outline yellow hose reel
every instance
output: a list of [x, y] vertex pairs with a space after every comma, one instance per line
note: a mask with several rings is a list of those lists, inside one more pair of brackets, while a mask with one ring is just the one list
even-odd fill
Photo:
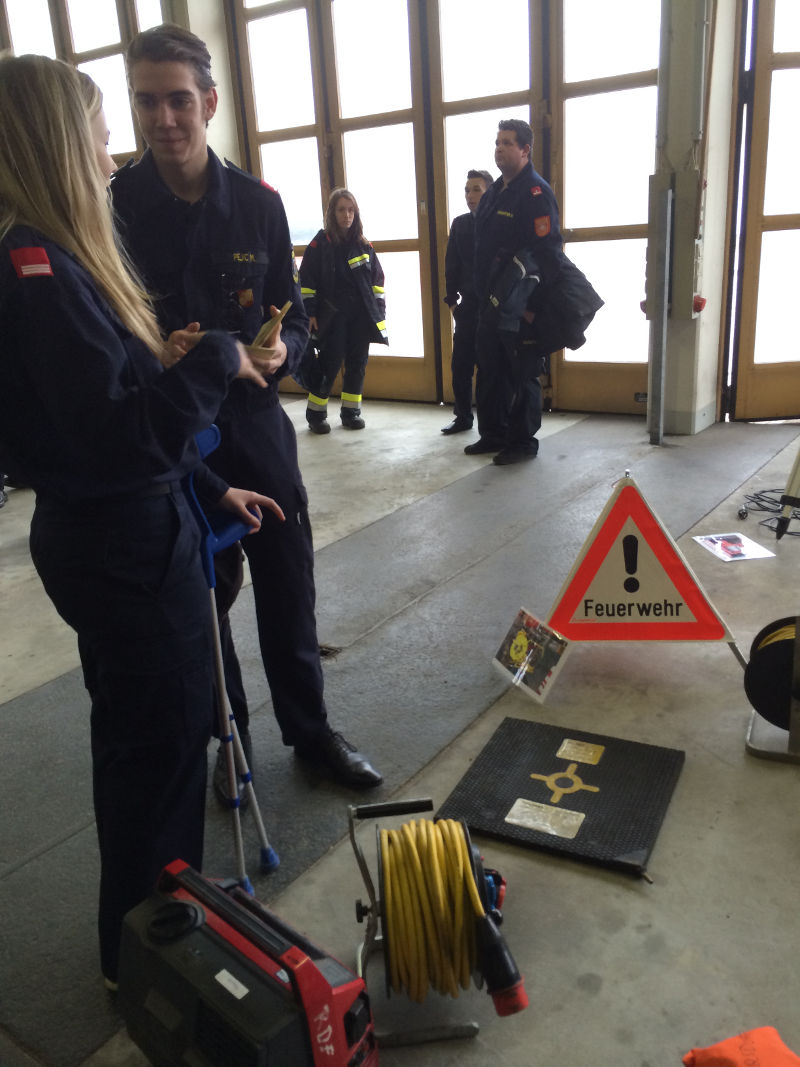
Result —
[[745, 669], [744, 684], [746, 694], [754, 709], [767, 721], [780, 728], [789, 729], [793, 699], [800, 702], [800, 647], [797, 636], [798, 617], [785, 617], [769, 624], [758, 633], [752, 643], [749, 661]]
[[[499, 1015], [508, 1015], [524, 1009], [528, 1002], [521, 976], [498, 928], [503, 916], [500, 911], [505, 892], [505, 882], [497, 871], [484, 869], [480, 855], [472, 845], [465, 823], [454, 820], [413, 820], [397, 829], [375, 829], [378, 855], [378, 893], [355, 835], [356, 820], [420, 813], [434, 808], [431, 799], [353, 806], [349, 808], [351, 841], [371, 903], [356, 902], [356, 918], [368, 924], [359, 962], [359, 974], [365, 975], [368, 958], [380, 942], [384, 954], [387, 995], [404, 992], [412, 1000], [422, 1002], [430, 990], [455, 997], [473, 981], [479, 987], [485, 983]], [[379, 919], [383, 936], [377, 935]]]

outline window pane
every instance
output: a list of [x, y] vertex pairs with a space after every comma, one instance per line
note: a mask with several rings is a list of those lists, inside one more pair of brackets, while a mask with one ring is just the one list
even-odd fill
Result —
[[261, 146], [261, 172], [265, 181], [280, 193], [288, 218], [292, 240], [295, 245], [306, 245], [322, 225], [323, 215], [321, 204], [317, 143], [315, 137], [267, 144]]
[[521, 118], [529, 122], [529, 109], [516, 110], [504, 108], [494, 110], [447, 117], [445, 121], [445, 142], [447, 173], [448, 216], [449, 220], [465, 212], [464, 188], [468, 169], [488, 170], [493, 180], [499, 176], [494, 161], [494, 144], [499, 120], [509, 118]]
[[564, 81], [578, 81], [658, 68], [661, 0], [603, 0], [602, 4], [594, 0], [564, 0]]
[[800, 191], [798, 187], [796, 171], [797, 157], [797, 144], [796, 123], [798, 94], [800, 90], [800, 70], [775, 71], [772, 77], [764, 208], [765, 214], [780, 214], [800, 212]]
[[406, 0], [337, 0], [332, 6], [337, 70], [338, 74], [341, 117], [349, 117], [366, 115], [409, 108], [411, 103], [408, 17]]
[[81, 64], [79, 68], [92, 77], [103, 93], [103, 107], [110, 132], [109, 151], [113, 154], [136, 151], [136, 146], [132, 115], [130, 105], [123, 56], [119, 54]]
[[[800, 230], [784, 231], [766, 232], [762, 235], [761, 256], [759, 277], [754, 362], [760, 364], [800, 361], [800, 344], [796, 333], [787, 327], [788, 316], [797, 299], [796, 271], [786, 266], [796, 264], [800, 255]], [[800, 382], [796, 386], [795, 398], [788, 407], [796, 411], [800, 405]]]
[[[501, 4], [487, 7], [486, 0], [440, 0], [440, 29], [442, 60], [443, 97], [445, 101], [474, 98], [527, 89], [530, 82], [530, 70], [528, 0], [502, 0]], [[493, 17], [488, 16], [490, 11], [496, 12]]]
[[586, 331], [586, 343], [576, 351], [565, 350], [566, 361], [587, 362], [643, 363], [648, 361], [649, 324], [641, 310], [640, 303], [644, 293], [646, 243], [644, 239], [601, 242], [570, 242], [565, 249], [567, 254], [585, 274], [605, 302]]
[[162, 24], [163, 20], [160, 0], [136, 0], [137, 17], [140, 31]]
[[800, 6], [796, 0], [775, 0], [774, 34], [773, 39], [773, 50], [779, 52], [800, 51]]
[[8, 0], [6, 4], [13, 50], [16, 55], [31, 54], [45, 55], [51, 58], [57, 58], [52, 31], [47, 0]]
[[254, 21], [248, 24], [249, 52], [252, 72], [258, 129], [263, 131], [276, 130], [312, 124], [315, 120], [306, 10], [295, 10]]
[[413, 134], [411, 123], [349, 132], [344, 135], [345, 170], [347, 186], [353, 193], [358, 203], [366, 235], [372, 240], [415, 239], [418, 235], [418, 226]]
[[[565, 187], [562, 222], [569, 227], [618, 225], [646, 223], [648, 216], [648, 178], [654, 168], [656, 108], [656, 87], [649, 87], [567, 100], [565, 106]], [[598, 167], [606, 160], [613, 160], [613, 178], [598, 182]]]
[[423, 342], [419, 254], [415, 252], [379, 252], [379, 258], [385, 274], [386, 306], [386, 318], [389, 346], [373, 343], [370, 347], [370, 355], [422, 358], [424, 354]]
[[68, 0], [67, 4], [74, 48], [76, 52], [83, 52], [120, 41], [120, 32], [115, 0]]

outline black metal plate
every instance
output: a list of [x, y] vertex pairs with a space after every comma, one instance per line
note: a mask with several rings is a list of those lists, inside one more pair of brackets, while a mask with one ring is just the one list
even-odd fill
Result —
[[506, 718], [437, 813], [438, 818], [463, 819], [472, 831], [639, 874], [644, 872], [686, 755], [681, 751], [541, 723]]

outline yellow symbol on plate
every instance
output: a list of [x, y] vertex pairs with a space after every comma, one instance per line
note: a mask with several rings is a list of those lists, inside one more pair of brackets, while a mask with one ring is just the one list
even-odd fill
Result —
[[[565, 794], [570, 794], [582, 790], [599, 792], [599, 787], [585, 785], [581, 779], [575, 772], [578, 764], [574, 762], [569, 764], [566, 770], [556, 772], [548, 776], [533, 773], [529, 776], [533, 779], [544, 781], [552, 792], [551, 803], [557, 804]], [[569, 785], [561, 785], [564, 779], [569, 781]]]

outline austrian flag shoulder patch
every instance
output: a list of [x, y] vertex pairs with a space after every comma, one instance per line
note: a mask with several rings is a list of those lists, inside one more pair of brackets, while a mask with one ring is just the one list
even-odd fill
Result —
[[545, 237], [550, 233], [551, 225], [549, 215], [538, 217], [534, 219], [534, 224], [536, 235], [540, 237]]
[[13, 265], [19, 278], [35, 276], [54, 276], [51, 264], [45, 249], [40, 247], [24, 247], [26, 248], [11, 249], [10, 254]]
[[542, 195], [542, 189], [540, 185], [536, 185], [530, 188], [531, 196], [535, 197], [541, 195]]

